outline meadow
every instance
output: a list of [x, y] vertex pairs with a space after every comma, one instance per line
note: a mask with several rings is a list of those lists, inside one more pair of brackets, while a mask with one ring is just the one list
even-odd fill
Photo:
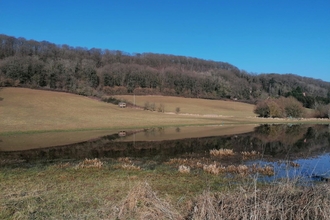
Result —
[[[115, 105], [106, 103], [86, 97], [66, 93], [35, 90], [23, 88], [5, 88], [0, 91], [0, 95], [3, 99], [0, 103], [1, 120], [0, 123], [0, 133], [19, 133], [51, 131], [85, 130], [100, 129], [116, 129], [141, 128], [157, 126], [174, 126], [199, 125], [229, 123], [238, 123], [248, 121], [245, 117], [230, 118], [235, 115], [227, 111], [226, 117], [217, 117], [205, 115], [202, 116], [190, 115], [196, 112], [192, 109], [196, 109], [199, 103], [193, 104], [197, 100], [189, 100], [189, 108], [185, 108], [188, 106], [187, 99], [182, 98], [181, 103], [182, 107], [181, 114], [166, 114], [158, 112], [153, 112], [130, 108], [120, 108]], [[245, 105], [249, 109], [241, 109], [237, 111], [238, 115], [253, 116], [253, 105]], [[205, 105], [204, 108], [214, 108], [214, 101], [210, 101], [209, 106]], [[207, 115], [213, 111], [206, 110]], [[222, 108], [227, 108], [225, 104]], [[178, 98], [174, 100], [180, 101]]]
[[[259, 118], [253, 113], [254, 105], [232, 101], [208, 100], [174, 97], [152, 96], [143, 96], [135, 97], [136, 103], [142, 108], [120, 108], [116, 105], [111, 104], [87, 97], [67, 93], [59, 92], [36, 90], [24, 88], [1, 88], [0, 93], [1, 100], [0, 105], [1, 120], [0, 123], [0, 134], [34, 133], [47, 132], [94, 130], [106, 129], [109, 130], [132, 129], [165, 126], [171, 126], [173, 127], [195, 125], [248, 124], [279, 123], [301, 123], [304, 121], [297, 119], [267, 119]], [[143, 111], [142, 109], [146, 102], [153, 103], [157, 106], [163, 104], [165, 112], [151, 111]], [[329, 120], [315, 120], [305, 120], [304, 123], [323, 123]], [[134, 96], [118, 96], [117, 98], [129, 101], [133, 101]], [[175, 111], [179, 106], [180, 112]]]
[[227, 100], [228, 101], [220, 100], [211, 100], [192, 98], [187, 98], [167, 96], [153, 96], [149, 95], [145, 96], [123, 95], [118, 95], [113, 97], [121, 100], [125, 100], [131, 103], [135, 103], [136, 105], [144, 107], [147, 103], [150, 105], [154, 105], [156, 112], [161, 105], [162, 105], [165, 112], [176, 112], [176, 108], [180, 109], [179, 113], [188, 114], [210, 116], [237, 117], [243, 117], [247, 118], [257, 116], [253, 113], [254, 105], [235, 101]]
[[101, 159], [65, 162], [60, 162], [49, 164], [38, 164], [17, 167], [13, 165], [0, 168], [0, 219], [7, 219], [201, 219], [325, 219], [330, 219], [330, 192], [328, 183], [321, 183], [313, 187], [301, 185], [294, 181], [282, 181], [277, 183], [267, 184], [258, 183], [255, 175], [239, 175], [229, 178], [225, 174], [209, 173], [194, 169], [184, 173], [174, 165], [162, 164], [153, 169], [136, 165], [134, 160], [129, 158], [118, 158], [117, 160]]

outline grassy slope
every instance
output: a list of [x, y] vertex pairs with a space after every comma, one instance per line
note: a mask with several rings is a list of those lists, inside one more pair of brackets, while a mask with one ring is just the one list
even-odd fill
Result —
[[[165, 112], [174, 112], [178, 106], [180, 109], [180, 113], [196, 114], [203, 115], [233, 116], [238, 117], [254, 117], [255, 115], [253, 112], [255, 106], [253, 105], [239, 102], [229, 101], [215, 100], [211, 100], [191, 98], [174, 97], [162, 96], [135, 96], [135, 101], [136, 105], [140, 106], [144, 106], [146, 102], [154, 103], [157, 109], [162, 103], [165, 108]], [[134, 103], [134, 96], [126, 95], [122, 95], [120, 96], [114, 96], [117, 98], [128, 101]]]
[[[42, 131], [65, 130], [112, 129], [124, 129], [163, 126], [202, 125], [211, 124], [225, 124], [230, 123], [234, 124], [249, 123], [273, 123], [271, 122], [283, 123], [287, 122], [286, 120], [272, 119], [264, 119], [256, 118], [253, 112], [254, 105], [229, 101], [220, 101], [173, 97], [153, 96], [142, 96], [136, 97], [136, 104], [143, 106], [146, 101], [158, 105], [163, 103], [166, 112], [174, 112], [176, 107], [180, 107], [180, 114], [167, 114], [156, 112], [145, 111], [129, 108], [121, 109], [114, 105], [102, 102], [85, 97], [66, 93], [36, 90], [21, 88], [4, 88], [0, 90], [0, 95], [3, 99], [0, 103], [0, 134], [13, 133]], [[133, 96], [121, 96], [128, 100], [133, 100]], [[296, 121], [290, 120], [289, 124]], [[310, 121], [312, 124], [316, 121]]]
[[[114, 105], [101, 102], [85, 97], [71, 94], [47, 91], [36, 90], [21, 88], [5, 88], [0, 91], [0, 97], [4, 98], [0, 103], [1, 120], [0, 123], [0, 133], [8, 132], [31, 131], [64, 130], [87, 129], [114, 129], [139, 127], [158, 126], [205, 124], [217, 124], [237, 121], [237, 119], [208, 117], [197, 117], [193, 115], [173, 115], [127, 108], [121, 109]], [[162, 97], [162, 102], [167, 106], [175, 106], [174, 102], [180, 102], [181, 112], [185, 113], [200, 114], [204, 108], [206, 114], [220, 114], [228, 116], [231, 111], [233, 115], [242, 116], [253, 116], [252, 109], [252, 105], [243, 104], [245, 108], [238, 102], [236, 111], [234, 111], [231, 102], [227, 102], [192, 99], [166, 97]], [[227, 114], [222, 113], [222, 109]], [[227, 110], [230, 106], [231, 110]]]

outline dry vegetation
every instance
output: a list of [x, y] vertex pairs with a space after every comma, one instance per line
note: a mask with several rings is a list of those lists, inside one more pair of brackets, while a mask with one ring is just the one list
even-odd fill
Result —
[[77, 166], [77, 168], [102, 168], [103, 164], [103, 162], [99, 159], [98, 158], [92, 159], [87, 159], [87, 157], [84, 161], [80, 162]]
[[179, 166], [178, 171], [181, 173], [190, 173], [192, 168], [196, 170], [200, 169], [207, 173], [214, 175], [227, 174], [227, 173], [236, 174], [240, 176], [249, 176], [257, 173], [263, 175], [274, 176], [274, 168], [268, 165], [262, 166], [257, 164], [253, 164], [248, 166], [243, 164], [233, 165], [234, 164], [226, 165], [218, 161], [211, 162], [211, 159], [207, 158], [189, 158], [184, 159], [180, 158], [173, 158], [168, 161], [164, 164], [176, 166]]
[[[253, 117], [257, 116], [253, 113], [254, 105], [239, 102], [231, 101], [215, 100], [211, 100], [192, 98], [173, 97], [163, 96], [135, 96], [135, 101], [136, 105], [143, 107], [146, 103], [155, 104], [155, 111], [159, 106], [163, 106], [165, 112], [169, 112], [176, 113], [176, 108], [180, 107], [180, 114], [187, 114], [208, 115], [212, 116], [241, 117]], [[126, 95], [119, 96], [115, 96], [116, 98], [129, 101], [129, 102], [134, 103], [134, 96]]]
[[[188, 159], [174, 158], [152, 170], [135, 164], [131, 159], [126, 157], [113, 160], [88, 159], [51, 165], [40, 164], [23, 166], [6, 166], [6, 162], [1, 163], [0, 174], [0, 219], [330, 219], [330, 193], [328, 184], [304, 187], [291, 182], [262, 186], [249, 177], [257, 173], [265, 175], [274, 175], [273, 167], [265, 166], [227, 165], [213, 160], [236, 156], [243, 158], [257, 157], [259, 153], [254, 151], [237, 153], [230, 149], [210, 150], [210, 158]], [[164, 103], [165, 111], [174, 111], [180, 102], [180, 114], [167, 114], [127, 108], [122, 110], [116, 106], [87, 98], [70, 94], [14, 88], [5, 88], [0, 91], [2, 99], [0, 107], [1, 116], [0, 131], [4, 137], [24, 132], [59, 130], [139, 128], [138, 127], [234, 123], [252, 123], [264, 120], [254, 118], [252, 106], [240, 103], [165, 97], [159, 103]], [[235, 177], [228, 177], [225, 173], [231, 173]], [[151, 103], [153, 97], [146, 97]], [[266, 122], [277, 121], [271, 119]]]
[[298, 187], [291, 183], [285, 182], [273, 186], [259, 189], [253, 188], [241, 188], [233, 192], [227, 193], [213, 193], [206, 191], [195, 199], [195, 203], [191, 210], [189, 217], [189, 219], [267, 219], [330, 219], [330, 191], [328, 185], [319, 185], [316, 187]]
[[[144, 170], [127, 170], [117, 169], [116, 166], [133, 163], [128, 157], [111, 161], [88, 159], [79, 162], [70, 162], [44, 166], [33, 165], [28, 168], [1, 168], [0, 173], [0, 219], [7, 219], [322, 219], [330, 219], [330, 189], [328, 184], [319, 184], [312, 186], [302, 186], [293, 181], [286, 181], [265, 185], [258, 184], [256, 179], [242, 178], [232, 178], [210, 175], [206, 173], [198, 175], [192, 170], [183, 174], [164, 167], [152, 171]], [[244, 165], [230, 167], [226, 169], [237, 169], [247, 170]], [[90, 169], [76, 169], [82, 165]], [[188, 166], [181, 166], [184, 171]]]
[[224, 149], [222, 148], [218, 150], [216, 149], [210, 150], [210, 155], [215, 156], [231, 156], [235, 155], [235, 154], [232, 149]]
[[169, 126], [213, 124], [220, 124], [222, 120], [209, 117], [201, 117], [182, 115], [171, 115], [160, 113], [152, 113], [145, 111], [130, 108], [120, 109], [118, 106], [102, 102], [85, 97], [66, 93], [44, 91], [20, 88], [5, 88], [0, 91], [1, 96], [5, 99], [1, 101], [0, 110], [1, 114], [0, 129], [0, 133], [11, 132], [43, 131], [64, 130], [103, 129], [137, 128], [157, 126]]
[[138, 183], [135, 187], [131, 189], [126, 198], [121, 201], [118, 206], [115, 206], [111, 217], [114, 219], [116, 218], [121, 219], [143, 219], [147, 220], [152, 219], [180, 219], [182, 218], [178, 212], [171, 206], [169, 202], [159, 198], [147, 182], [142, 183]]

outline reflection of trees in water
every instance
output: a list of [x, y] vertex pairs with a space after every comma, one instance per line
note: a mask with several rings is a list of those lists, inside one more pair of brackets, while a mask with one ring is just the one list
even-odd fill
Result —
[[261, 141], [263, 145], [263, 149], [264, 153], [269, 155], [276, 156], [286, 155], [295, 157], [300, 156], [308, 156], [316, 152], [329, 151], [329, 147], [330, 139], [329, 132], [327, 126], [321, 125], [264, 125], [257, 128], [254, 136]]
[[298, 140], [302, 138], [307, 131], [308, 127], [299, 125], [263, 125], [261, 126], [256, 128], [255, 131], [255, 136], [262, 140], [262, 141], [266, 143], [269, 142], [279, 141], [284, 143], [293, 144], [297, 142]]
[[[105, 158], [104, 157], [114, 158], [119, 157], [157, 157], [161, 159], [167, 159], [170, 157], [177, 157], [191, 155], [204, 157], [209, 155], [209, 150], [222, 148], [231, 149], [235, 152], [250, 151], [257, 151], [261, 153], [265, 156], [271, 156], [275, 158], [282, 159], [290, 157], [306, 156], [320, 152], [330, 151], [329, 145], [330, 141], [329, 130], [328, 126], [317, 125], [317, 126], [304, 125], [300, 126], [296, 125], [289, 126], [285, 125], [264, 125], [259, 127], [253, 132], [243, 134], [222, 136], [184, 139], [180, 140], [153, 141], [147, 142], [143, 141], [127, 142], [123, 142], [113, 141], [118, 138], [118, 134], [105, 136], [96, 140], [89, 141], [63, 146], [17, 152], [0, 152], [0, 159], [21, 159], [28, 160], [43, 159], [47, 160], [64, 159]], [[144, 130], [146, 136], [164, 132], [163, 128], [152, 129]]]

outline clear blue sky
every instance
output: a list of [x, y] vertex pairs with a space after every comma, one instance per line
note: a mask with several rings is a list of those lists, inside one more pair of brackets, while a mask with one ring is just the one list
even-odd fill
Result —
[[330, 0], [202, 0], [53, 0], [0, 0], [0, 33], [16, 37], [22, 37], [39, 41], [45, 40], [53, 43], [90, 48], [97, 48], [124, 51], [130, 53], [140, 53], [147, 52], [180, 55], [218, 61], [228, 62], [248, 72], [259, 73], [290, 73], [324, 80], [330, 82]]

